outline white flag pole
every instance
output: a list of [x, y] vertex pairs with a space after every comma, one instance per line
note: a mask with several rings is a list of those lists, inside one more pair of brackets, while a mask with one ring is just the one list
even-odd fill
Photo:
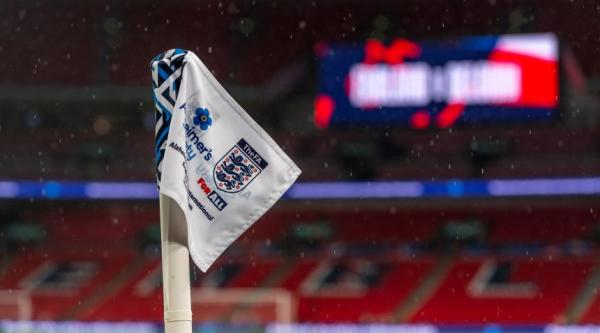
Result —
[[187, 246], [187, 229], [185, 217], [183, 213], [176, 203], [170, 198], [160, 193], [159, 201], [160, 209], [162, 268], [164, 305], [164, 311], [165, 333], [192, 333], [192, 318], [190, 288], [189, 261], [189, 252]]

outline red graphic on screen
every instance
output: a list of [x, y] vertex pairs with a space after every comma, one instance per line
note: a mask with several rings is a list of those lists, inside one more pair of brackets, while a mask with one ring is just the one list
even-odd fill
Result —
[[320, 95], [315, 98], [314, 107], [314, 121], [318, 128], [326, 128], [328, 127], [335, 108], [335, 104], [334, 100], [330, 97], [326, 95]]
[[404, 58], [415, 58], [419, 57], [421, 53], [421, 49], [419, 45], [404, 39], [397, 39], [387, 48], [382, 42], [375, 40], [370, 40], [366, 42], [365, 49], [365, 58], [363, 62], [370, 64], [381, 62], [385, 62], [389, 64], [398, 64], [404, 62]]
[[501, 50], [494, 50], [489, 57], [489, 61], [503, 62], [517, 64], [521, 70], [521, 95], [517, 101], [511, 105], [527, 107], [546, 107], [551, 108], [556, 106], [558, 102], [558, 62], [554, 59], [550, 60], [523, 54]]

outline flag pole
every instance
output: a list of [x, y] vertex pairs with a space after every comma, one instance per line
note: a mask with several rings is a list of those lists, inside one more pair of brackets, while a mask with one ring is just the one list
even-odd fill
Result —
[[192, 333], [192, 318], [190, 288], [189, 259], [189, 252], [187, 246], [187, 229], [185, 217], [178, 205], [170, 198], [160, 193], [159, 202], [160, 210], [162, 269], [163, 284], [165, 333]]

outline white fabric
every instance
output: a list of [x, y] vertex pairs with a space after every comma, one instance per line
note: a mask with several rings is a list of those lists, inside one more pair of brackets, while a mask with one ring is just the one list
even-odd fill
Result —
[[[273, 205], [293, 183], [301, 173], [294, 163], [267, 134], [231, 97], [216, 80], [196, 55], [189, 51], [185, 56], [181, 82], [172, 115], [162, 167], [162, 176], [160, 180], [160, 192], [172, 198], [185, 213], [188, 231], [188, 246], [192, 259], [202, 271], [206, 271], [225, 249]], [[200, 125], [208, 123], [207, 117], [201, 119], [197, 117], [199, 109], [207, 110], [212, 123], [203, 130]], [[219, 168], [221, 176], [227, 183], [221, 182], [214, 172]], [[233, 164], [230, 157], [232, 153], [238, 165]], [[224, 167], [238, 176], [224, 172]]]

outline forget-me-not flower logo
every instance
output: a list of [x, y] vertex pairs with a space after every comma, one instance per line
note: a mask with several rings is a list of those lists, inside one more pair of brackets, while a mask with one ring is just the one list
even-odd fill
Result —
[[194, 124], [200, 127], [201, 130], [207, 130], [209, 126], [213, 125], [212, 124], [212, 118], [210, 117], [210, 113], [208, 109], [204, 108], [197, 108], [195, 111], [195, 116], [193, 119]]

